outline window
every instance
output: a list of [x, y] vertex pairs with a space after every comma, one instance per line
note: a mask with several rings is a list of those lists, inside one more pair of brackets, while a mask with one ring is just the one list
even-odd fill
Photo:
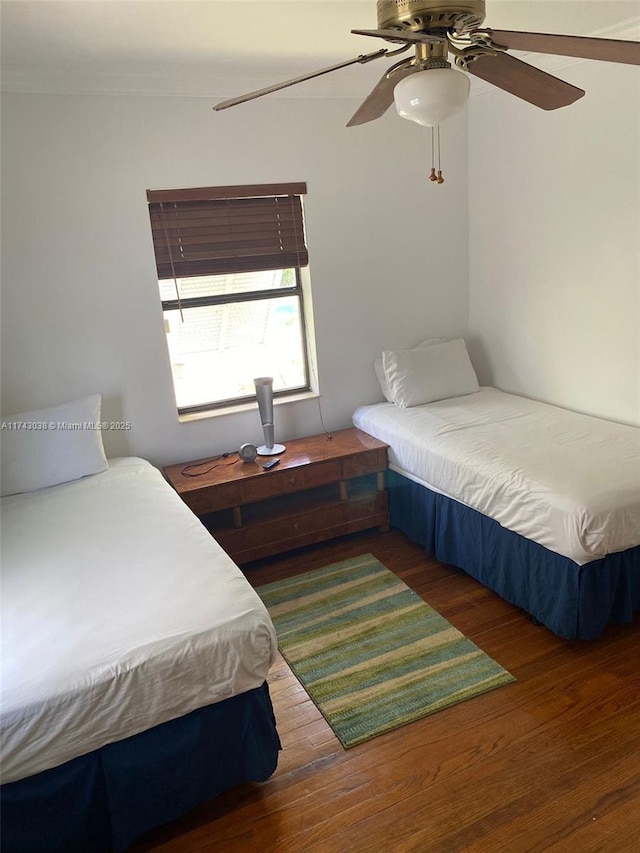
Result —
[[310, 390], [303, 279], [308, 262], [302, 200], [307, 184], [290, 184], [147, 191], [147, 195], [160, 292], [177, 405], [180, 415], [255, 400], [254, 377], [268, 375], [274, 377], [274, 397]]

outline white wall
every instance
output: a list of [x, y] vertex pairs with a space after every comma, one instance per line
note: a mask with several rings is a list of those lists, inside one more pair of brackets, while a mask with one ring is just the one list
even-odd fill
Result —
[[470, 274], [470, 334], [474, 359], [483, 383], [606, 418], [640, 425], [640, 71], [634, 67], [598, 62], [587, 62], [554, 68], [552, 73], [586, 90], [586, 96], [569, 107], [547, 113], [493, 88], [477, 95], [470, 103]]
[[[344, 125], [359, 103], [346, 100], [263, 100], [215, 114], [208, 99], [85, 95], [4, 94], [2, 108], [3, 245], [2, 264], [2, 411], [6, 414], [48, 406], [94, 392], [103, 393], [103, 419], [131, 421], [131, 432], [104, 434], [107, 454], [141, 454], [159, 465], [214, 454], [262, 438], [257, 411], [178, 424], [166, 351], [145, 196], [146, 189], [226, 184], [308, 181], [306, 208], [322, 411], [328, 430], [348, 426], [355, 406], [381, 398], [371, 364], [382, 348], [409, 346], [428, 336], [464, 335], [467, 322], [467, 182], [466, 113], [448, 125], [442, 139], [446, 183], [440, 187], [427, 181], [430, 163], [427, 131], [398, 118], [392, 111], [376, 123], [347, 129]], [[322, 430], [316, 399], [277, 408], [277, 433], [282, 440]]]

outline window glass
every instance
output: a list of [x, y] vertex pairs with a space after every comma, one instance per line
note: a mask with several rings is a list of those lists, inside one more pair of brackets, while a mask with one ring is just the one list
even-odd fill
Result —
[[[177, 406], [181, 409], [253, 397], [255, 390], [252, 380], [257, 376], [272, 375], [274, 392], [308, 389], [308, 380], [300, 296], [296, 294], [188, 308], [174, 308], [164, 311], [166, 334], [174, 382]], [[178, 280], [178, 287], [182, 298], [188, 292], [189, 296], [234, 294], [286, 288], [286, 280], [295, 283], [295, 270], [272, 271]], [[175, 282], [164, 281], [159, 284], [164, 302], [175, 300]]]

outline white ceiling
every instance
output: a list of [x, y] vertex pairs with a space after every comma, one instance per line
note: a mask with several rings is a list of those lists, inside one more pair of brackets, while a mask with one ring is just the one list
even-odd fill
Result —
[[[2, 85], [8, 91], [91, 91], [205, 95], [209, 97], [227, 97], [330, 65], [385, 46], [385, 42], [350, 34], [352, 28], [376, 28], [376, 0], [1, 0], [2, 26]], [[640, 18], [640, 0], [488, 0], [485, 25], [498, 28], [635, 38]], [[384, 71], [383, 61], [347, 68], [281, 92], [282, 97], [360, 97]], [[530, 59], [544, 68], [544, 57], [536, 56]]]

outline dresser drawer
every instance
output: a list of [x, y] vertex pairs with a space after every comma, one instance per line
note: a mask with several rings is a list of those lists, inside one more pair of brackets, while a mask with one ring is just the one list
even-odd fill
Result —
[[214, 525], [209, 528], [212, 534], [232, 558], [242, 563], [280, 552], [314, 543], [374, 526], [388, 529], [389, 516], [386, 492], [359, 491], [354, 501], [336, 502], [334, 496], [324, 486], [314, 500], [305, 499], [304, 494], [300, 500], [294, 495], [271, 499], [269, 512], [263, 512], [264, 508], [254, 504], [252, 509], [246, 508], [247, 526], [240, 529], [233, 530], [228, 527], [218, 528]]
[[335, 502], [329, 503], [320, 501], [317, 505], [305, 500], [302, 506], [291, 505], [288, 512], [285, 510], [278, 513], [271, 519], [258, 520], [255, 524], [250, 525], [243, 531], [245, 535], [243, 541], [237, 536], [227, 537], [227, 542], [233, 541], [234, 546], [241, 541], [247, 550], [265, 548], [272, 551], [292, 546], [301, 537], [308, 542], [315, 539], [315, 533], [328, 530], [342, 524], [347, 513], [344, 503]]
[[240, 553], [247, 549], [247, 544], [246, 529], [233, 529], [229, 528], [219, 529], [210, 526], [206, 525], [216, 540], [227, 553], [233, 558]]
[[387, 466], [387, 455], [385, 450], [372, 449], [347, 458], [342, 461], [342, 479], [348, 479], [385, 470]]
[[196, 515], [202, 515], [222, 509], [239, 505], [242, 499], [242, 483], [229, 483], [182, 493], [182, 499]]
[[245, 483], [245, 491], [243, 495], [243, 503], [253, 503], [270, 497], [274, 497], [336, 482], [341, 479], [341, 469], [339, 461], [328, 461], [320, 464], [298, 466], [287, 469], [269, 471]]

